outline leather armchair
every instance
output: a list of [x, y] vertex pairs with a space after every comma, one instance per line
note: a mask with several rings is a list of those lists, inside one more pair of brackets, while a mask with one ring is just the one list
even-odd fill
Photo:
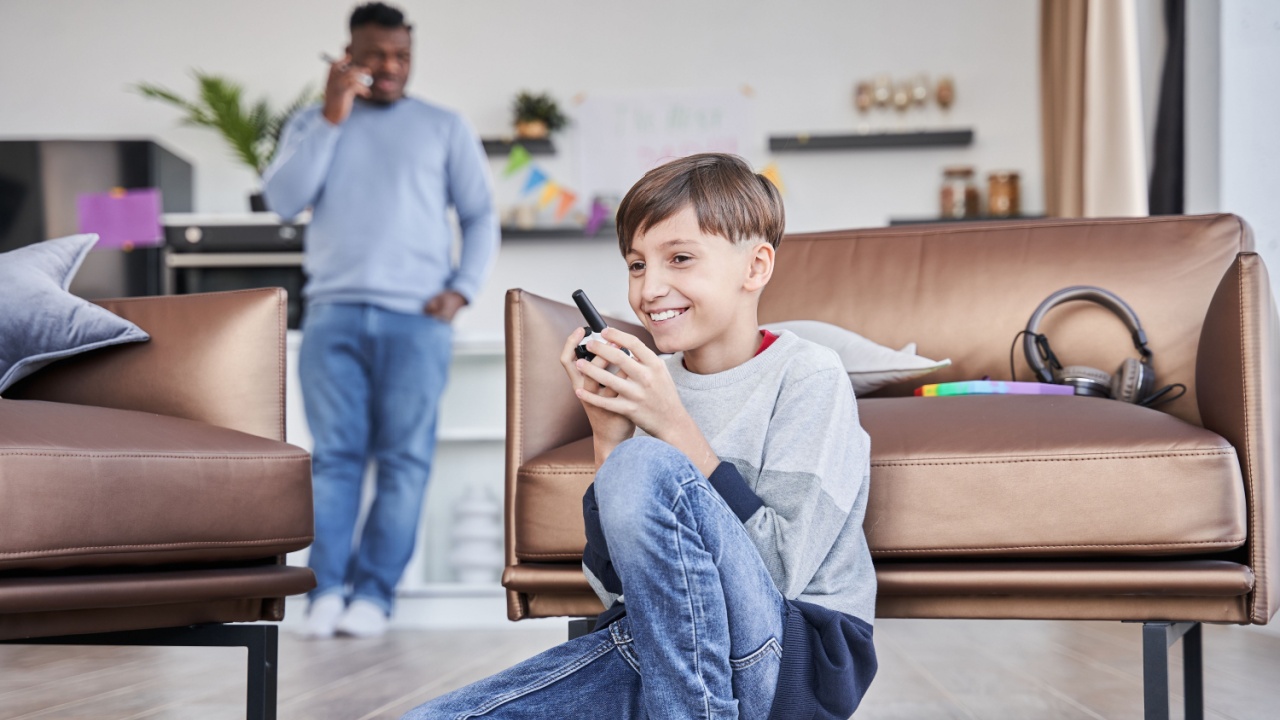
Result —
[[[1160, 717], [1161, 687], [1167, 713], [1167, 647], [1186, 632], [1187, 672], [1198, 672], [1199, 622], [1266, 624], [1280, 605], [1279, 501], [1280, 331], [1267, 273], [1246, 223], [1232, 215], [1134, 219], [1024, 221], [916, 226], [789, 235], [779, 247], [776, 271], [760, 302], [761, 323], [808, 318], [840, 325], [893, 348], [915, 341], [922, 356], [953, 359], [953, 365], [920, 381], [892, 386], [858, 399], [862, 422], [872, 439], [872, 482], [865, 528], [879, 577], [878, 617], [1120, 620], [1145, 622], [1149, 717]], [[574, 307], [512, 289], [507, 298], [508, 385], [506, 586], [509, 617], [590, 616], [602, 610], [579, 570], [583, 536], [580, 499], [593, 474], [589, 426], [556, 361], [564, 339], [581, 321]], [[1051, 396], [917, 398], [910, 395], [921, 382], [1010, 377], [1010, 345], [1040, 301], [1063, 286], [1098, 285], [1122, 296], [1143, 320], [1155, 358], [1157, 384], [1184, 383], [1186, 394], [1156, 410], [1096, 398]], [[1042, 328], [1064, 362], [1111, 370], [1135, 352], [1123, 324], [1100, 307], [1076, 302], [1054, 311]], [[1014, 369], [1022, 380], [1033, 377], [1018, 351]], [[644, 333], [631, 323], [609, 321], [632, 332]]]
[[250, 718], [274, 717], [275, 626], [225, 626], [221, 624], [282, 620], [285, 597], [315, 587], [311, 570], [284, 565], [284, 554], [308, 546], [312, 538], [310, 459], [304, 450], [284, 443], [285, 295], [281, 289], [102, 301], [101, 305], [139, 325], [152, 336], [150, 342], [107, 348], [53, 364], [27, 378], [0, 399], [0, 641], [64, 643], [238, 645], [250, 647]]

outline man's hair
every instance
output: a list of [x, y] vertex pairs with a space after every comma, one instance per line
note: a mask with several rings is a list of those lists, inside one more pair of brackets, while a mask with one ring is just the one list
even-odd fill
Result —
[[761, 239], [776, 248], [781, 240], [785, 224], [784, 208], [779, 191], [769, 179], [752, 171], [749, 165], [738, 156], [719, 153], [703, 153], [684, 157], [650, 170], [628, 192], [620, 204], [617, 215], [619, 246], [623, 256], [630, 252], [635, 237], [688, 207], [694, 208], [701, 232], [722, 236], [735, 244]]
[[380, 2], [372, 2], [358, 6], [352, 13], [349, 22], [349, 29], [353, 31], [357, 28], [372, 24], [389, 29], [393, 29], [402, 27], [411, 32], [413, 26], [406, 22], [404, 14], [401, 10]]

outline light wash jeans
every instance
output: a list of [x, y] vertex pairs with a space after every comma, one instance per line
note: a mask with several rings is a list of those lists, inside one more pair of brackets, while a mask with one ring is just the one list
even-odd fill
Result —
[[672, 446], [651, 438], [635, 438], [615, 448], [594, 479], [602, 527], [615, 569], [622, 581], [627, 615], [604, 628], [556, 647], [493, 676], [426, 703], [407, 714], [403, 720], [480, 718], [529, 719], [607, 718], [614, 720], [649, 718], [768, 718], [779, 673], [786, 605], [741, 522], [691, 462]]
[[[373, 602], [390, 615], [396, 586], [412, 553], [435, 446], [437, 410], [451, 358], [452, 328], [432, 316], [393, 312], [372, 305], [324, 303], [307, 307], [298, 367], [307, 419], [315, 443], [312, 458], [316, 537], [308, 561], [318, 580], [312, 599], [331, 593]], [[377, 464], [376, 495], [353, 554], [353, 544], [360, 506], [365, 468], [371, 457]]]

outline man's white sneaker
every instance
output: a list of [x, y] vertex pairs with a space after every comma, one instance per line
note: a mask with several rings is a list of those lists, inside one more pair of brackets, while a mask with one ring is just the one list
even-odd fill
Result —
[[305, 627], [302, 634], [307, 637], [321, 639], [332, 638], [335, 633], [335, 629], [345, 608], [345, 601], [340, 593], [328, 593], [310, 603]]
[[386, 632], [389, 620], [382, 608], [369, 601], [356, 599], [350, 604], [337, 623], [336, 630], [339, 634], [360, 638], [368, 638], [379, 637]]

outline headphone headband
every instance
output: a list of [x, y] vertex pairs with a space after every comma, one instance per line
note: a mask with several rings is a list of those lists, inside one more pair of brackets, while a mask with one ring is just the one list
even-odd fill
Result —
[[1060, 290], [1052, 294], [1039, 305], [1027, 323], [1024, 339], [1024, 352], [1029, 365], [1042, 382], [1051, 383], [1054, 379], [1052, 371], [1046, 367], [1038, 349], [1036, 338], [1040, 337], [1039, 326], [1048, 312], [1059, 305], [1076, 301], [1089, 301], [1107, 308], [1121, 318], [1129, 328], [1132, 340], [1144, 363], [1149, 363], [1153, 353], [1147, 348], [1147, 337], [1136, 314], [1120, 297], [1102, 288], [1094, 286], [1072, 286]]

